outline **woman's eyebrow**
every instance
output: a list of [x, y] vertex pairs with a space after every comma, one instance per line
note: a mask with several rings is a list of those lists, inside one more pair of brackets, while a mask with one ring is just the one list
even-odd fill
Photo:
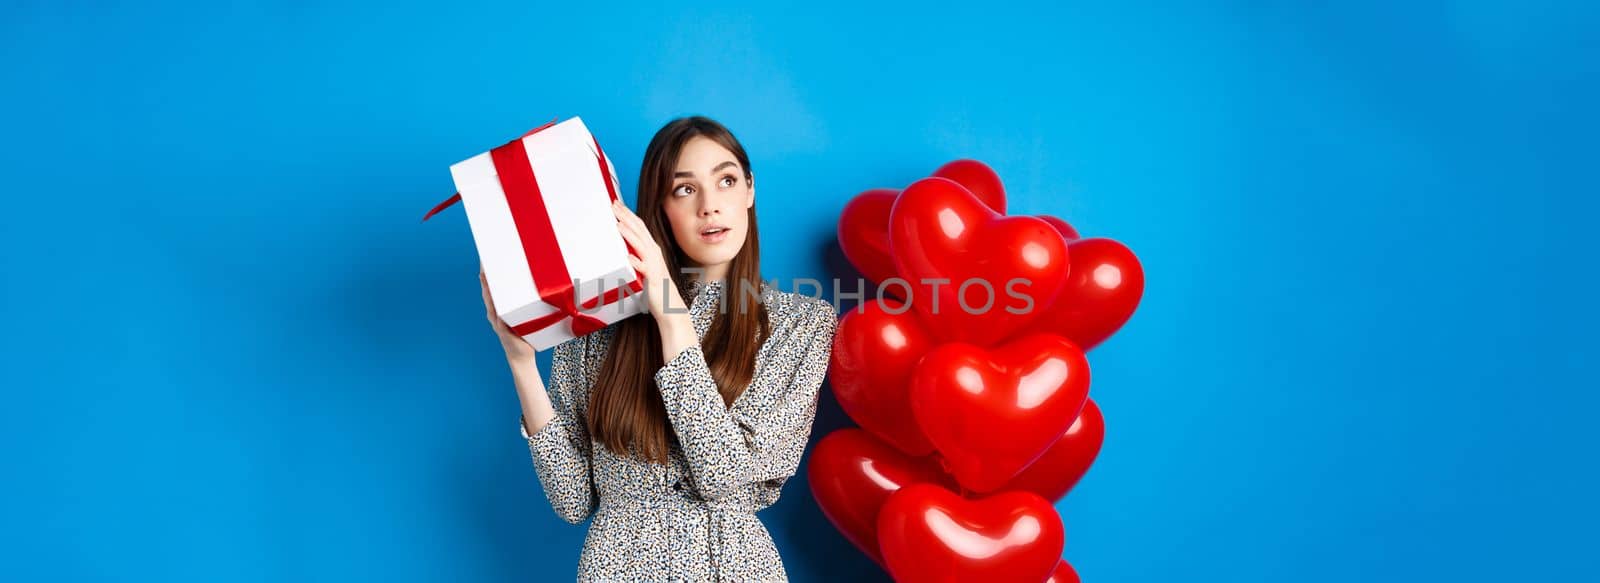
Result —
[[[737, 167], [737, 162], [731, 161], [724, 161], [713, 168], [710, 172], [713, 174], [726, 167]], [[694, 177], [694, 173], [691, 171], [676, 171], [673, 176], [675, 178], [690, 178]]]

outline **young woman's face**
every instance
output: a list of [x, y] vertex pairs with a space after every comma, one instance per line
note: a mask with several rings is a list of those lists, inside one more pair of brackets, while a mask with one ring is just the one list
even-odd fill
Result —
[[697, 135], [683, 146], [676, 164], [673, 182], [664, 202], [665, 211], [677, 243], [695, 265], [706, 270], [704, 277], [718, 279], [725, 277], [727, 265], [743, 246], [748, 230], [748, 210], [754, 204], [754, 189], [733, 153], [713, 140]]

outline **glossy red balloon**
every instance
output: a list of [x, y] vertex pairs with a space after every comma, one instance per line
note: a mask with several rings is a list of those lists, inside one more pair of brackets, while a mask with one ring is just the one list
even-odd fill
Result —
[[857, 270], [869, 280], [880, 283], [895, 276], [894, 266], [890, 253], [887, 227], [891, 208], [899, 190], [880, 188], [862, 192], [848, 202], [840, 215], [837, 230], [838, 241], [845, 256]]
[[1057, 566], [1050, 576], [1044, 583], [1081, 583], [1079, 576], [1073, 567], [1063, 559]]
[[878, 515], [878, 532], [884, 565], [898, 583], [1019, 581], [1043, 581], [1057, 568], [1064, 545], [1064, 531], [1058, 515], [1048, 501], [1030, 492], [1008, 492], [977, 500], [967, 500], [939, 486], [913, 483], [890, 495]]
[[[840, 246], [847, 259], [869, 280], [880, 283], [895, 276], [894, 265], [890, 253], [888, 239], [888, 226], [890, 209], [900, 190], [887, 188], [877, 188], [860, 193], [849, 202], [841, 213], [837, 229]], [[999, 177], [990, 167], [976, 160], [964, 159], [950, 162], [936, 170], [934, 175], [950, 179], [964, 186], [993, 210], [1001, 214], [1005, 212], [1005, 193]]]
[[910, 484], [923, 482], [953, 485], [949, 477], [942, 472], [933, 458], [907, 456], [883, 443], [860, 429], [844, 428], [831, 433], [819, 441], [811, 451], [807, 469], [807, 477], [814, 497], [822, 512], [848, 540], [881, 565], [882, 561], [877, 533], [877, 518], [883, 504], [890, 494]]
[[1068, 493], [1089, 469], [1100, 451], [1105, 433], [1103, 415], [1093, 399], [1088, 399], [1071, 427], [1042, 455], [1009, 482], [1005, 489], [1031, 491], [1049, 500], [1058, 501]]
[[1054, 301], [1046, 306], [1026, 330], [1034, 332], [1048, 332], [1065, 336], [1087, 351], [1109, 338], [1129, 320], [1141, 300], [1145, 282], [1142, 267], [1133, 252], [1119, 242], [1104, 238], [1087, 238], [1069, 242], [1071, 272], [1066, 284]]
[[[890, 215], [889, 238], [897, 273], [912, 283], [910, 302], [928, 330], [941, 340], [990, 345], [1023, 328], [1040, 314], [1039, 306], [1049, 306], [1066, 280], [1070, 264], [1066, 242], [1051, 224], [1032, 216], [1006, 217], [992, 210], [962, 186], [948, 179], [933, 177], [917, 181], [905, 189], [895, 201]], [[1030, 295], [1034, 309], [1026, 309], [1028, 302], [1011, 295]], [[947, 279], [945, 284], [923, 284], [928, 279]], [[1026, 285], [1012, 285], [1014, 277], [1027, 280]], [[957, 303], [964, 285], [966, 304]]]
[[914, 372], [911, 393], [913, 412], [920, 427], [944, 460], [945, 468], [968, 490], [987, 493], [1001, 487], [1041, 455], [1073, 424], [1088, 397], [1091, 370], [1083, 352], [1066, 339], [1050, 334], [1030, 334], [988, 350], [968, 343], [945, 343], [925, 356]]
[[1001, 179], [992, 168], [980, 161], [969, 159], [960, 159], [948, 163], [935, 170], [932, 176], [950, 179], [964, 186], [991, 209], [1000, 214], [1006, 214], [1006, 197]]
[[911, 375], [920, 360], [936, 343], [922, 328], [916, 317], [903, 302], [887, 298], [882, 301], [868, 301], [846, 313], [839, 323], [834, 339], [829, 377], [833, 392], [844, 411], [861, 427], [887, 443], [908, 454], [921, 456], [931, 454], [933, 449], [912, 415], [909, 394]]
[[1080, 239], [1081, 237], [1077, 230], [1064, 220], [1054, 216], [1046, 215], [1039, 215], [1040, 218], [1053, 226], [1069, 243], [1074, 240]]

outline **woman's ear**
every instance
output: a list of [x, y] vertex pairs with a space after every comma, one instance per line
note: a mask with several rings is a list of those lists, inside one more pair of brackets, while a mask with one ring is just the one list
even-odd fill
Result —
[[755, 195], [755, 183], [753, 173], [746, 179], [750, 187], [747, 196], [746, 207], [747, 209], [753, 207]]

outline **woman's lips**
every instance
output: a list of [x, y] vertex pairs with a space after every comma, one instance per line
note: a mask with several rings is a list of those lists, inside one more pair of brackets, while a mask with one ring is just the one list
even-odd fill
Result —
[[712, 244], [719, 243], [727, 238], [731, 229], [723, 228], [722, 229], [709, 233], [704, 232], [700, 234], [701, 241]]

